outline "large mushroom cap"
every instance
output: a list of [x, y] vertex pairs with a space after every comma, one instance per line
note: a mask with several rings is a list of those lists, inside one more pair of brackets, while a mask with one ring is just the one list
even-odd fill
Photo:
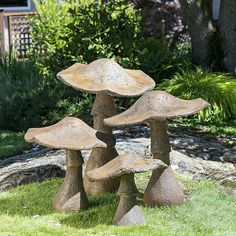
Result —
[[67, 117], [55, 124], [47, 127], [39, 128], [33, 128], [29, 129], [25, 135], [25, 140], [28, 142], [32, 142], [37, 143], [43, 146], [50, 147], [58, 149], [79, 150], [96, 148], [97, 147], [106, 148], [115, 144], [114, 138], [111, 136], [106, 134], [100, 133], [90, 127], [80, 119], [71, 117]]
[[115, 126], [122, 126], [129, 125], [138, 124], [142, 123], [146, 121], [155, 119], [158, 120], [162, 120], [184, 116], [192, 115], [200, 111], [206, 107], [210, 104], [200, 98], [192, 100], [186, 100], [180, 99], [169, 94], [163, 91], [150, 91], [145, 94], [134, 103], [134, 105], [124, 112], [120, 114], [104, 120], [105, 124], [112, 127]]
[[154, 159], [148, 159], [138, 155], [134, 154], [127, 154], [129, 153], [118, 156], [103, 166], [94, 170], [87, 172], [88, 178], [92, 181], [100, 181], [111, 178], [115, 178], [126, 174], [136, 173], [140, 173], [159, 168], [164, 168], [168, 166], [161, 161], [162, 160]]
[[58, 73], [57, 76], [60, 79], [66, 84], [78, 90], [98, 94], [105, 94], [115, 96], [125, 97], [132, 96], [138, 96], [142, 94], [148, 90], [152, 90], [155, 86], [155, 83], [150, 77], [140, 70], [131, 70], [122, 68], [119, 64], [114, 61], [110, 59], [99, 59], [94, 61], [87, 65], [83, 64], [77, 63], [66, 69]]

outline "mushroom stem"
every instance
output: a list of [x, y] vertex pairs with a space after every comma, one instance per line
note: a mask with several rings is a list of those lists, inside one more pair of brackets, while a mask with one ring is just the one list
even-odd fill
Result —
[[[112, 135], [112, 129], [104, 124], [103, 120], [116, 114], [114, 99], [114, 97], [107, 95], [101, 94], [97, 94], [95, 100], [92, 110], [91, 114], [93, 115], [94, 125], [94, 129], [100, 132]], [[86, 166], [85, 173], [94, 169], [98, 168], [115, 158], [118, 154], [115, 147], [110, 147], [105, 149], [103, 148], [94, 148], [91, 153], [90, 157]], [[85, 175], [84, 180], [85, 192], [92, 194], [97, 194], [111, 192], [116, 192], [119, 186], [119, 179], [111, 179], [103, 181], [97, 183], [90, 181], [86, 174]]]
[[159, 159], [165, 163], [165, 164], [170, 165], [170, 159], [169, 154], [171, 150], [170, 144], [169, 141], [169, 137], [167, 133], [166, 122], [164, 121], [154, 120], [150, 122], [151, 142], [151, 150], [152, 154], [155, 159]]
[[53, 205], [56, 210], [64, 212], [75, 211], [80, 211], [88, 208], [88, 201], [87, 196], [84, 190], [83, 180], [82, 173], [83, 157], [82, 159], [81, 151], [78, 151], [66, 150], [66, 174], [63, 182], [55, 198], [54, 197]]
[[138, 193], [134, 180], [134, 174], [126, 174], [128, 175], [123, 175], [121, 178], [119, 190], [118, 189], [118, 194], [120, 197], [120, 199], [118, 207], [115, 215], [113, 219], [113, 224], [117, 225], [124, 215], [130, 211], [136, 204], [136, 200]]
[[184, 199], [184, 195], [180, 185], [176, 179], [170, 165], [170, 160], [169, 154], [171, 150], [170, 144], [165, 121], [155, 120], [150, 121], [151, 143], [151, 151], [153, 155], [153, 158], [162, 160], [165, 164], [169, 165], [167, 169], [161, 169], [153, 170], [152, 175], [150, 179], [144, 194], [144, 202], [146, 205], [153, 206], [167, 205], [168, 206], [173, 205], [177, 205], [183, 203]]
[[109, 134], [112, 134], [112, 128], [105, 125], [103, 121], [104, 119], [115, 115], [116, 113], [114, 98], [113, 96], [101, 94], [97, 94], [95, 99], [93, 107], [91, 113], [93, 115], [94, 121], [94, 129], [99, 130], [97, 131], [105, 133]]

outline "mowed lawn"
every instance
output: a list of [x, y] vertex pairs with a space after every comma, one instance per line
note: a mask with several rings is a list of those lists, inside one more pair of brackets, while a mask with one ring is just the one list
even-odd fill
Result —
[[[175, 207], [168, 207], [152, 208], [141, 206], [144, 215], [146, 219], [146, 224], [141, 226], [123, 227], [117, 227], [112, 225], [112, 219], [115, 213], [118, 202], [118, 197], [112, 194], [90, 197], [91, 208], [86, 211], [79, 213], [65, 214], [55, 212], [52, 208], [52, 200], [58, 189], [61, 183], [60, 179], [47, 180], [41, 183], [37, 183], [23, 186], [17, 188], [0, 194], [0, 235], [22, 235], [27, 236], [38, 235], [61, 235], [77, 236], [86, 235], [133, 235], [139, 236], [144, 235], [150, 236], [167, 235], [215, 235], [236, 235], [236, 197], [227, 194], [224, 188], [214, 183], [207, 181], [203, 181], [199, 182], [181, 178], [181, 182], [184, 188], [187, 198], [185, 204]], [[137, 179], [138, 186], [141, 179]]]

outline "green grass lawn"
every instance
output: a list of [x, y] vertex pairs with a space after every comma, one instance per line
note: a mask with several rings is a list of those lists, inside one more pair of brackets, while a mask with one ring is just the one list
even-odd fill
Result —
[[5, 157], [16, 155], [20, 153], [25, 149], [29, 148], [31, 146], [25, 142], [24, 138], [24, 134], [20, 132], [18, 133], [13, 132], [0, 130], [0, 159], [7, 158]]
[[141, 207], [146, 219], [146, 224], [141, 226], [125, 227], [117, 227], [112, 225], [112, 219], [115, 213], [118, 201], [117, 196], [111, 194], [103, 196], [90, 197], [91, 208], [86, 211], [80, 213], [66, 214], [55, 212], [52, 208], [52, 200], [62, 180], [55, 179], [50, 181], [22, 186], [8, 192], [0, 193], [0, 235], [15, 235], [19, 236], [46, 235], [63, 235], [67, 236], [80, 235], [102, 235], [106, 236], [123, 235], [135, 235], [139, 236], [144, 235], [150, 236], [173, 235], [215, 235], [236, 235], [236, 197], [227, 195], [222, 187], [207, 181], [197, 182], [190, 180], [182, 180], [183, 187], [188, 194], [187, 202], [180, 206], [155, 208]]

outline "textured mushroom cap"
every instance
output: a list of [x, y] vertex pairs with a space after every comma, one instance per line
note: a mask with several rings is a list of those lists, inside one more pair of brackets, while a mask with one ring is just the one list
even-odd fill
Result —
[[39, 128], [33, 128], [29, 129], [25, 135], [25, 140], [28, 142], [32, 142], [37, 143], [43, 146], [59, 149], [79, 150], [96, 148], [97, 147], [106, 148], [109, 146], [114, 146], [115, 142], [114, 138], [112, 136], [98, 132], [90, 127], [80, 119], [71, 117], [67, 117], [55, 124], [47, 127]]
[[162, 91], [151, 91], [146, 93], [133, 104], [129, 109], [122, 113], [118, 115], [105, 119], [104, 122], [107, 125], [112, 127], [115, 126], [122, 126], [142, 123], [148, 120], [163, 120], [178, 117], [190, 115], [194, 114], [200, 111], [206, 107], [210, 104], [200, 98], [192, 100], [186, 100], [180, 99]]
[[140, 70], [131, 70], [122, 68], [119, 64], [114, 61], [110, 59], [99, 59], [94, 61], [87, 65], [83, 64], [77, 63], [66, 69], [58, 73], [57, 76], [60, 79], [66, 84], [78, 90], [98, 94], [107, 94], [107, 95], [124, 97], [133, 96], [138, 96], [155, 87], [155, 83], [150, 77]]
[[118, 156], [103, 166], [94, 170], [87, 172], [88, 178], [92, 181], [101, 181], [106, 179], [113, 178], [127, 174], [136, 173], [140, 173], [159, 168], [165, 168], [168, 166], [165, 164], [160, 160], [156, 159], [148, 159], [138, 155], [134, 154], [127, 154], [129, 153]]

